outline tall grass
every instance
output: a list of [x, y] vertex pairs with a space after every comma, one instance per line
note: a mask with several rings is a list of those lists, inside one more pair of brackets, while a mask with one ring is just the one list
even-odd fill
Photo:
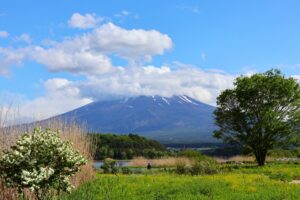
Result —
[[[219, 163], [226, 163], [231, 162], [235, 163], [233, 162], [239, 163], [237, 162], [252, 163], [256, 163], [255, 157], [253, 156], [244, 156], [239, 155], [231, 157], [227, 158], [219, 157], [214, 157], [215, 160]], [[275, 158], [273, 157], [268, 156], [266, 159], [267, 162], [271, 162], [275, 161]]]
[[175, 167], [178, 163], [182, 163], [186, 166], [191, 166], [193, 162], [191, 159], [183, 157], [170, 157], [154, 159], [147, 159], [143, 157], [137, 157], [130, 161], [128, 165], [134, 167], [146, 167], [149, 162], [153, 167]]
[[[63, 140], [67, 140], [72, 142], [74, 149], [79, 151], [88, 161], [86, 165], [82, 167], [80, 171], [73, 177], [71, 179], [72, 184], [76, 187], [90, 180], [94, 176], [93, 161], [93, 156], [94, 152], [93, 147], [93, 141], [87, 136], [85, 126], [77, 124], [74, 122], [69, 122], [67, 123], [60, 119], [49, 120], [45, 122], [39, 122], [28, 125], [10, 126], [6, 126], [11, 124], [11, 117], [8, 121], [8, 112], [13, 112], [6, 109], [6, 110], [0, 108], [0, 157], [4, 149], [9, 149], [15, 142], [20, 135], [26, 132], [30, 133], [36, 127], [49, 128], [52, 130], [60, 130], [61, 132], [60, 136]], [[18, 194], [16, 188], [7, 188], [2, 180], [0, 180], [0, 200], [18, 200]], [[25, 196], [30, 200], [35, 198], [28, 190], [24, 190]]]

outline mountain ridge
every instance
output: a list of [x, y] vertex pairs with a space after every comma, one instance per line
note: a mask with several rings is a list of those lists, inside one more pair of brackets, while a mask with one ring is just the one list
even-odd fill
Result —
[[137, 134], [166, 143], [199, 142], [216, 142], [216, 140], [212, 138], [212, 133], [215, 128], [213, 114], [215, 107], [206, 104], [184, 95], [180, 96], [165, 97], [156, 95], [157, 96], [140, 96], [107, 101], [97, 101], [65, 113], [54, 117], [55, 118], [61, 118], [68, 121], [72, 119], [80, 123], [85, 123], [90, 132], [101, 133], [107, 133], [124, 134], [133, 133]]

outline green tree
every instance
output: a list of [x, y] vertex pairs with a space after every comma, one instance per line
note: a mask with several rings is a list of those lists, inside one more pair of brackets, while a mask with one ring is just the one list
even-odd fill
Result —
[[234, 83], [234, 88], [223, 91], [217, 99], [217, 107], [215, 113], [216, 125], [220, 128], [214, 132], [214, 136], [221, 139], [225, 142], [230, 143], [237, 143], [247, 148], [251, 149], [255, 156], [259, 166], [265, 165], [266, 156], [269, 150], [279, 146], [285, 145], [293, 139], [299, 138], [300, 126], [300, 85], [292, 78], [287, 78], [278, 70], [274, 69], [263, 73], [258, 73], [248, 77], [242, 76], [237, 78]]

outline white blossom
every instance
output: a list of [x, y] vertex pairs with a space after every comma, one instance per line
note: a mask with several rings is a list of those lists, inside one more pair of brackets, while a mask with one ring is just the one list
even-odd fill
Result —
[[15, 146], [12, 146], [10, 150], [4, 151], [0, 160], [0, 178], [4, 179], [6, 184], [11, 187], [16, 187], [20, 189], [28, 188], [33, 191], [54, 189], [61, 190], [68, 192], [73, 188], [68, 178], [73, 175], [78, 171], [80, 166], [86, 164], [86, 160], [79, 152], [74, 150], [70, 142], [61, 140], [59, 135], [59, 131], [52, 131], [48, 129], [43, 131], [41, 128], [35, 128], [32, 134], [25, 133], [18, 139]]

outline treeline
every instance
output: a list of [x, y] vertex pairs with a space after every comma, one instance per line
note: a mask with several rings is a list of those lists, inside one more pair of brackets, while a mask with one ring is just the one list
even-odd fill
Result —
[[148, 158], [152, 158], [161, 157], [168, 154], [168, 152], [164, 146], [160, 143], [158, 141], [146, 139], [147, 138], [132, 134], [126, 135], [104, 134], [90, 134], [94, 141], [96, 145], [96, 150], [94, 158], [96, 160], [102, 160], [106, 158], [121, 159], [132, 159], [133, 157], [142, 156]]

